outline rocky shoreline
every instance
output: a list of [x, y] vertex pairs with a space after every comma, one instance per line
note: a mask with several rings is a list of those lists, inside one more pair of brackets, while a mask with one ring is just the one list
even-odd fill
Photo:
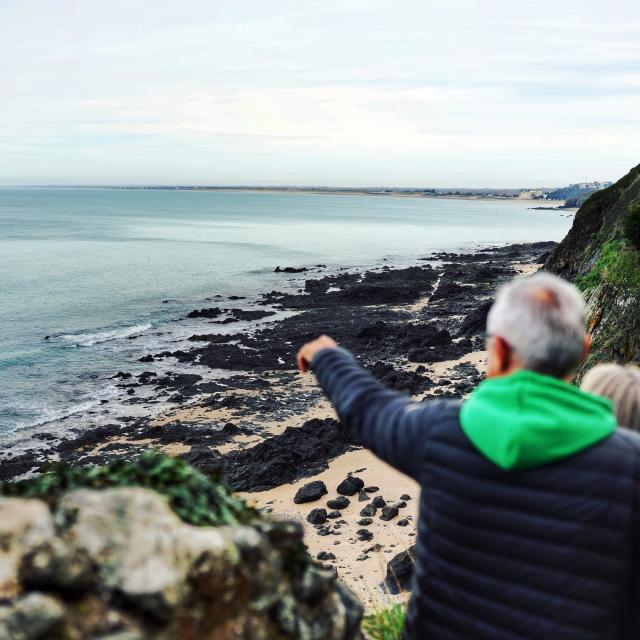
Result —
[[[348, 272], [309, 278], [297, 293], [268, 292], [258, 304], [297, 313], [250, 334], [215, 334], [217, 318], [267, 317], [272, 311], [210, 308], [191, 311], [189, 317], [203, 317], [203, 332], [190, 337], [194, 349], [143, 355], [141, 362], [167, 362], [166, 376], [149, 371], [135, 376], [125, 372], [117, 372], [118, 385], [134, 398], [138, 388], [149, 386], [172, 393], [170, 400], [178, 406], [154, 418], [133, 418], [122, 423], [98, 427], [54, 443], [54, 435], [42, 431], [35, 438], [53, 443], [48, 449], [5, 458], [0, 464], [0, 480], [7, 480], [32, 471], [45, 462], [96, 464], [135, 455], [148, 446], [164, 447], [205, 471], [218, 470], [234, 489], [257, 491], [313, 474], [329, 460], [354, 447], [325, 408], [322, 420], [314, 415], [313, 408], [323, 404], [321, 392], [295, 371], [295, 354], [300, 344], [322, 333], [329, 333], [348, 349], [386, 385], [415, 396], [463, 397], [482, 377], [475, 366], [460, 364], [450, 379], [435, 379], [431, 368], [436, 363], [454, 360], [482, 348], [483, 326], [493, 291], [501, 282], [517, 274], [516, 264], [540, 264], [555, 243], [539, 243], [486, 249], [470, 254], [435, 254], [424, 259], [424, 266], [361, 272]], [[171, 373], [171, 361], [229, 371], [228, 377], [206, 382], [197, 374]]]
[[[407, 268], [384, 267], [375, 271], [323, 273], [320, 266], [304, 273], [306, 279], [296, 292], [270, 291], [248, 310], [213, 307], [193, 310], [189, 315], [202, 321], [202, 329], [188, 340], [194, 348], [146, 354], [139, 359], [157, 369], [136, 374], [120, 371], [113, 377], [134, 403], [151, 391], [168, 397], [171, 407], [154, 416], [131, 419], [85, 430], [62, 440], [44, 431], [35, 437], [48, 445], [0, 460], [0, 482], [36, 472], [45, 463], [61, 462], [73, 465], [99, 465], [122, 459], [131, 460], [150, 447], [183, 459], [195, 467], [222, 480], [257, 507], [280, 518], [297, 520], [304, 528], [308, 551], [338, 574], [368, 607], [376, 607], [376, 585], [386, 581], [388, 591], [401, 593], [404, 587], [388, 589], [390, 582], [408, 585], [407, 575], [387, 575], [394, 566], [410, 572], [407, 554], [414, 542], [418, 489], [411, 480], [376, 459], [345, 432], [311, 374], [302, 376], [295, 369], [295, 354], [300, 344], [326, 332], [351, 351], [384, 385], [420, 399], [465, 397], [483, 378], [484, 324], [495, 290], [500, 284], [518, 274], [531, 273], [539, 268], [554, 244], [550, 242], [483, 249], [475, 253], [435, 254]], [[216, 326], [234, 317], [266, 317], [273, 310], [280, 311], [279, 320], [263, 323], [252, 332], [216, 334]], [[221, 370], [226, 376], [206, 379], [197, 373], [184, 373], [193, 365], [194, 370]], [[342, 488], [347, 478], [357, 478], [358, 488], [347, 498]]]

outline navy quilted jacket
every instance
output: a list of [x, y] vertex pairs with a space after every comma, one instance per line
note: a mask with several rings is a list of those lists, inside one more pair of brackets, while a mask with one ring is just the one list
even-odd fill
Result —
[[459, 402], [437, 401], [421, 404], [384, 388], [345, 351], [332, 349], [318, 353], [311, 366], [348, 430], [379, 457], [418, 481], [422, 486], [414, 584], [404, 635], [405, 640], [640, 640], [640, 437], [621, 429], [598, 444], [562, 461], [527, 471], [503, 471], [476, 450], [459, 426]]

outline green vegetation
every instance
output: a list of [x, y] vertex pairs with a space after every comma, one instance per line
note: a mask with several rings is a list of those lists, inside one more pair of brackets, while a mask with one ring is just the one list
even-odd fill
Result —
[[44, 474], [30, 479], [0, 485], [0, 495], [41, 499], [53, 506], [65, 492], [79, 488], [102, 489], [114, 487], [141, 487], [148, 488], [168, 497], [170, 506], [184, 522], [198, 526], [212, 526], [250, 524], [259, 518], [257, 511], [247, 506], [245, 502], [234, 496], [220, 483], [202, 474], [182, 460], [170, 457], [150, 449], [131, 462], [121, 460], [99, 467], [86, 467], [62, 465], [54, 465], [43, 468]]
[[624, 236], [628, 243], [637, 249], [640, 249], [640, 203], [636, 203], [631, 206], [628, 213], [623, 222], [623, 230]]
[[576, 278], [576, 285], [583, 291], [589, 290], [601, 283], [605, 283], [634, 289], [640, 287], [640, 252], [626, 241], [620, 241], [610, 240], [603, 245], [600, 256], [589, 273]]
[[400, 604], [395, 604], [390, 607], [369, 615], [363, 619], [362, 628], [367, 636], [372, 640], [400, 640], [403, 630], [406, 611], [404, 606]]

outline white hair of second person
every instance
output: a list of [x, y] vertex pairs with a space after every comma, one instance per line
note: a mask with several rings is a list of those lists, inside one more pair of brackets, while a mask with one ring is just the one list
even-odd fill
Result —
[[540, 273], [527, 278], [517, 278], [500, 288], [487, 319], [487, 336], [499, 336], [507, 342], [520, 360], [524, 368], [545, 374], [561, 377], [568, 375], [581, 362], [584, 347], [586, 306], [582, 295], [575, 286], [550, 273]]

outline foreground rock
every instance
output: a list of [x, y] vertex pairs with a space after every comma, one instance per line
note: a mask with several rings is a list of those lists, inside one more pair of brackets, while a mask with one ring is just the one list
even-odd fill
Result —
[[0, 498], [0, 590], [3, 602], [0, 606], [0, 638], [46, 639], [99, 638], [213, 640], [303, 638], [346, 640], [357, 637], [361, 608], [355, 597], [336, 581], [333, 573], [306, 560], [303, 553], [301, 528], [297, 523], [259, 522], [255, 526], [197, 527], [181, 521], [161, 495], [143, 488], [114, 488], [97, 491], [82, 489], [65, 494], [52, 511], [38, 499]]
[[385, 580], [381, 586], [384, 590], [393, 595], [396, 595], [400, 593], [411, 589], [414, 568], [415, 556], [415, 544], [408, 549], [394, 556], [388, 563]]

